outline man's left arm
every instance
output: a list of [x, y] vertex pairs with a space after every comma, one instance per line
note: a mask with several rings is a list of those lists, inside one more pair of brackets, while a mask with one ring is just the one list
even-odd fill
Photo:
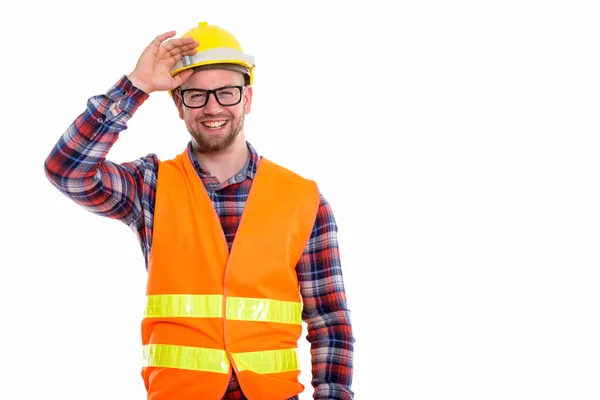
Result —
[[311, 383], [314, 388], [314, 398], [332, 400], [352, 400], [354, 395], [351, 389], [353, 369], [353, 353], [355, 340], [353, 336], [349, 310], [347, 305], [337, 238], [338, 229], [331, 207], [321, 193], [321, 200], [312, 233], [305, 250], [296, 267], [304, 306], [303, 319], [307, 324], [307, 339], [311, 345], [312, 375]]

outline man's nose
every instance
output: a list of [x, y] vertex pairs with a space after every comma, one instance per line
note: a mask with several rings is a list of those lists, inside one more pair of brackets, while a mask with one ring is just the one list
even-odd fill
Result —
[[209, 114], [217, 114], [222, 111], [222, 107], [218, 102], [216, 98], [216, 94], [211, 92], [208, 96], [207, 103], [204, 108], [204, 113]]

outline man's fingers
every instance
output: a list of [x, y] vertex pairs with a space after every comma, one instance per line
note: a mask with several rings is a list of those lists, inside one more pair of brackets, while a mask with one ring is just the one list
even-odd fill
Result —
[[174, 63], [182, 59], [183, 57], [188, 56], [192, 56], [197, 53], [197, 51], [195, 47], [190, 49], [185, 50], [177, 48], [175, 48], [163, 55], [162, 59], [166, 60], [168, 59], [173, 61], [173, 63]]
[[152, 45], [156, 45], [160, 46], [164, 41], [172, 37], [176, 34], [176, 31], [174, 30], [170, 30], [172, 31], [169, 31], [159, 35], [153, 40]]
[[163, 42], [169, 38], [174, 36], [176, 32], [176, 31], [172, 30], [156, 36], [154, 40], [146, 47], [145, 51], [147, 51], [153, 48], [153, 52], [155, 51], [159, 51], [161, 46]]
[[193, 55], [197, 53], [197, 50], [195, 45], [194, 47], [190, 48], [175, 48], [168, 53], [172, 56], [171, 57], [175, 58], [179, 57], [180, 58], [187, 55]]
[[176, 62], [180, 60], [185, 56], [190, 56], [196, 54], [197, 52], [196, 48], [195, 47], [186, 51], [182, 51], [176, 52], [174, 49], [172, 53], [171, 52], [171, 57], [174, 62]]
[[173, 77], [176, 83], [175, 87], [179, 87], [180, 86], [191, 76], [194, 71], [190, 69], [182, 71]]
[[198, 46], [198, 42], [194, 40], [195, 39], [188, 37], [183, 38], [173, 39], [163, 44], [163, 49], [167, 52], [172, 56], [182, 52], [186, 52], [190, 50], [194, 49]]

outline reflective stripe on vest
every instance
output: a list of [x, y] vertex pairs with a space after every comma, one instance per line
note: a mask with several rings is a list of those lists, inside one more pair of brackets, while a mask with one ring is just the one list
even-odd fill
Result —
[[[175, 294], [171, 295], [148, 295], [145, 318], [174, 317], [211, 318], [222, 318], [222, 295], [196, 295]], [[226, 297], [226, 319], [260, 322], [272, 322], [286, 324], [302, 324], [302, 304], [297, 302], [281, 301], [277, 300], [234, 297]]]
[[[225, 374], [229, 373], [229, 361], [224, 350], [161, 344], [152, 344], [143, 346], [143, 367], [162, 367], [211, 372]], [[250, 371], [260, 374], [280, 373], [299, 369], [299, 362], [296, 349], [283, 349], [281, 350], [274, 350], [240, 353], [232, 354], [239, 371]]]
[[145, 367], [161, 367], [212, 372], [226, 374], [229, 372], [229, 362], [226, 352], [223, 350], [195, 347], [160, 344], [143, 345], [143, 360], [142, 365]]
[[246, 370], [261, 374], [279, 373], [298, 370], [300, 369], [296, 349], [284, 349], [282, 350], [274, 350], [239, 353], [232, 354], [239, 371]]

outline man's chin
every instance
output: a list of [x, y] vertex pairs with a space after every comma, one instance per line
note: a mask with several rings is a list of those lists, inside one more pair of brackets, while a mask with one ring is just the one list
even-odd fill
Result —
[[228, 136], [220, 137], [216, 137], [213, 135], [208, 136], [203, 134], [202, 140], [196, 140], [197, 149], [202, 153], [211, 153], [223, 151], [230, 147], [233, 142]]

